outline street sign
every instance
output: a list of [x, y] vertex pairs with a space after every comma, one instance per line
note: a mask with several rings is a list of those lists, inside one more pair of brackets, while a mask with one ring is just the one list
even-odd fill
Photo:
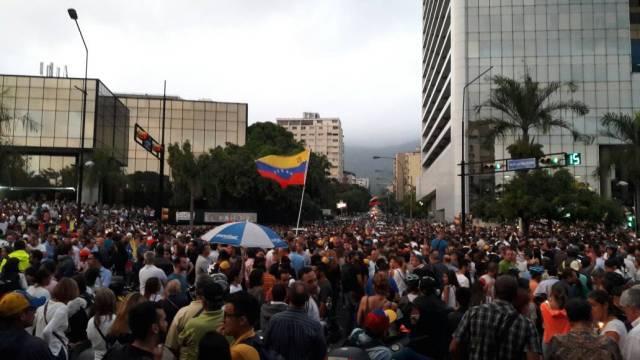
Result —
[[507, 171], [512, 171], [525, 170], [534, 169], [537, 167], [537, 163], [536, 158], [525, 158], [521, 159], [506, 159], [507, 167]]

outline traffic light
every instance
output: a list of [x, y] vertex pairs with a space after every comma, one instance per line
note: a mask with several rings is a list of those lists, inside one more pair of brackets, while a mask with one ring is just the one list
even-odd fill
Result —
[[635, 216], [631, 213], [627, 213], [626, 220], [626, 224], [629, 229], [635, 229], [636, 219], [635, 221]]
[[539, 164], [546, 166], [557, 166], [561, 165], [560, 162], [560, 155], [550, 155], [542, 157], [539, 161]]
[[482, 168], [483, 172], [496, 172], [501, 170], [502, 169], [502, 165], [500, 162], [497, 162], [493, 163], [486, 163], [482, 165]]
[[574, 166], [581, 165], [581, 154], [579, 153], [566, 153], [565, 156], [565, 164], [569, 166]]

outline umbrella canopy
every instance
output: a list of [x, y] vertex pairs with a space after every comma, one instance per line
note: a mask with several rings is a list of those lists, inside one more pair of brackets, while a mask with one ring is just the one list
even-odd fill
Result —
[[200, 239], [213, 243], [225, 244], [238, 247], [251, 248], [279, 248], [288, 247], [287, 243], [280, 238], [273, 230], [267, 227], [249, 222], [235, 222], [222, 225], [215, 228], [202, 235]]

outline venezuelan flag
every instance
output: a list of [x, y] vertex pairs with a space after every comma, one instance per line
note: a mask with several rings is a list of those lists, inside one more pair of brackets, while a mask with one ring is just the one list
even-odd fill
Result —
[[305, 185], [305, 175], [309, 161], [310, 155], [310, 150], [305, 150], [297, 154], [290, 156], [269, 155], [256, 160], [257, 172], [263, 177], [274, 180], [283, 188], [285, 188], [290, 185]]

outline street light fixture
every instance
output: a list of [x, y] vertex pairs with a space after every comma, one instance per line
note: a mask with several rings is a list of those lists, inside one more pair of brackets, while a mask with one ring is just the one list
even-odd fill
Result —
[[[83, 155], [85, 147], [85, 128], [86, 112], [87, 90], [88, 53], [88, 48], [78, 22], [78, 16], [76, 10], [70, 7], [68, 10], [69, 17], [75, 22], [83, 43], [85, 50], [85, 72], [83, 82], [83, 89], [82, 91], [83, 97], [81, 123], [81, 144], [78, 164], [84, 164]], [[78, 188], [77, 195], [78, 217], [81, 211], [82, 201], [83, 177], [84, 166], [77, 166], [78, 176]]]
[[485, 74], [491, 70], [494, 66], [491, 66], [485, 70], [472, 80], [465, 84], [463, 88], [461, 126], [461, 146], [462, 150], [461, 155], [461, 223], [461, 229], [463, 234], [464, 234], [466, 223], [466, 188], [465, 157], [465, 150], [466, 152], [465, 143], [465, 118], [466, 110], [465, 105], [466, 95], [466, 91], [469, 86], [478, 80]]

